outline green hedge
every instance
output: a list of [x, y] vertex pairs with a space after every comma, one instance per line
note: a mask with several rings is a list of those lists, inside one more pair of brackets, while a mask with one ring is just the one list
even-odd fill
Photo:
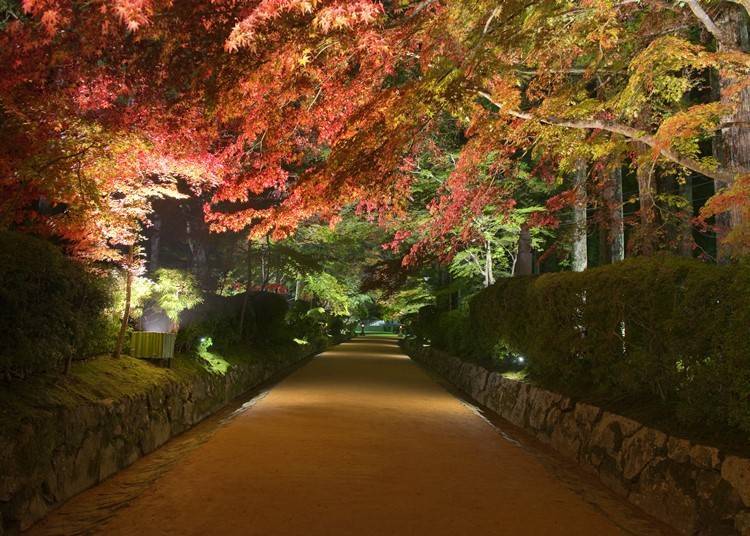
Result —
[[433, 306], [423, 307], [415, 318], [407, 319], [407, 330], [418, 337], [421, 343], [428, 343], [433, 347], [453, 355], [457, 355], [490, 369], [504, 371], [517, 368], [517, 364], [501, 339], [495, 334], [485, 332], [486, 326], [475, 321], [470, 313], [467, 301], [461, 308], [447, 312], [440, 312]]
[[41, 239], [13, 232], [0, 232], [0, 377], [7, 379], [22, 378], [38, 372], [62, 369], [68, 360], [86, 357], [109, 350], [114, 327], [103, 313], [110, 300], [107, 282], [88, 273], [82, 266], [67, 258], [53, 245]]
[[738, 429], [750, 433], [750, 269], [747, 265], [717, 266], [683, 258], [658, 257], [634, 259], [581, 273], [560, 273], [531, 277], [504, 279], [476, 296], [471, 303], [471, 336], [501, 341], [527, 358], [530, 376], [545, 386], [575, 395], [634, 401], [657, 400], [670, 409], [682, 424]]
[[[244, 294], [231, 297], [207, 295], [202, 303], [192, 309], [183, 312], [180, 317], [180, 328], [177, 336], [176, 349], [182, 353], [191, 353], [197, 350], [202, 339], [210, 337], [216, 349], [225, 350], [241, 344], [267, 344], [291, 340], [293, 336], [285, 317], [289, 308], [285, 297], [273, 293], [257, 292], [250, 296], [246, 306]], [[243, 306], [245, 310], [243, 333], [240, 333], [240, 322]]]

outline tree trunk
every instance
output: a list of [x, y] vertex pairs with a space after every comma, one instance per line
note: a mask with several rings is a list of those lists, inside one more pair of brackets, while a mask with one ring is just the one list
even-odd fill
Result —
[[639, 248], [642, 255], [649, 256], [653, 255], [655, 251], [656, 234], [656, 203], [655, 199], [656, 193], [655, 183], [653, 175], [653, 163], [642, 157], [637, 166], [637, 180], [638, 184], [640, 208], [639, 212], [640, 222], [640, 233], [641, 238]]
[[196, 277], [200, 281], [203, 288], [207, 289], [209, 284], [208, 279], [209, 279], [207, 255], [203, 238], [190, 221], [190, 211], [187, 211], [186, 222], [186, 234], [190, 256], [190, 270]]
[[[734, 111], [722, 119], [723, 125], [716, 146], [716, 155], [722, 166], [735, 173], [750, 173], [750, 87], [746, 87], [737, 95], [727, 94], [726, 90], [741, 82], [736, 76], [725, 72], [719, 72], [720, 101]], [[746, 52], [750, 51], [750, 38], [748, 34], [748, 18], [744, 8], [730, 2], [725, 2], [715, 20], [718, 27], [726, 38], [726, 42], [719, 47], [727, 50], [738, 49]], [[743, 223], [742, 212], [738, 206], [717, 218], [720, 229], [719, 241], [724, 238], [725, 233]], [[728, 262], [731, 251], [717, 243], [717, 255], [719, 262]], [[716, 190], [728, 185], [716, 184]]]
[[577, 163], [574, 184], [575, 199], [574, 208], [574, 225], [572, 259], [572, 271], [581, 272], [587, 269], [588, 263], [587, 238], [587, 207], [588, 203], [586, 190], [587, 174], [587, 167], [585, 161], [581, 160]]
[[[723, 119], [724, 126], [721, 130], [720, 160], [732, 171], [741, 172], [750, 172], [750, 87], [746, 87], [736, 96], [722, 94], [720, 99], [734, 111]], [[724, 48], [729, 49], [733, 48], [746, 52], [750, 52], [750, 37], [748, 33], [748, 21], [746, 12], [743, 8], [733, 3], [726, 2], [716, 18], [717, 25], [729, 41]], [[721, 93], [735, 84], [743, 82], [734, 75], [719, 72]]]
[[247, 275], [246, 288], [241, 311], [239, 327], [239, 333], [241, 339], [244, 336], [245, 330], [246, 313], [247, 313], [252, 286], [252, 241], [248, 239], [246, 261]]
[[625, 256], [624, 222], [623, 209], [622, 168], [620, 162], [611, 170], [609, 180], [608, 187], [611, 191], [611, 195], [608, 201], [610, 227], [609, 231], [610, 235], [610, 262], [615, 263], [624, 260]]
[[297, 279], [295, 285], [295, 295], [294, 299], [295, 301], [299, 301], [302, 288], [302, 281], [299, 279]]
[[266, 235], [266, 244], [264, 249], [261, 254], [261, 291], [265, 291], [270, 277], [270, 258], [271, 254], [270, 245], [270, 235]]
[[518, 247], [518, 252], [513, 272], [513, 275], [531, 275], [533, 270], [532, 263], [532, 251], [531, 236], [528, 224], [524, 223], [521, 228]]
[[149, 269], [152, 273], [159, 268], [160, 254], [161, 229], [162, 223], [161, 218], [156, 210], [152, 217], [152, 227], [153, 229], [150, 242]]
[[684, 219], [681, 224], [679, 242], [679, 255], [686, 257], [692, 257], [694, 247], [693, 230], [693, 226], [692, 222], [694, 214], [693, 203], [693, 181], [692, 176], [688, 176], [685, 180], [685, 184], [680, 184], [680, 193], [687, 203], [686, 214]]
[[484, 277], [484, 287], [486, 288], [495, 283], [493, 264], [491, 244], [490, 245], [489, 240], [486, 244]]
[[134, 245], [130, 245], [128, 251], [126, 273], [125, 304], [119, 332], [114, 350], [112, 356], [114, 358], [119, 358], [121, 354], [130, 314], [133, 275]]
[[275, 275], [274, 273], [275, 284], [281, 286], [283, 279], [283, 263], [281, 254], [277, 253], [275, 257], [276, 258], [275, 267]]
[[217, 280], [212, 274], [209, 266], [207, 246], [210, 240], [210, 232], [204, 216], [202, 199], [189, 199], [180, 203], [180, 209], [184, 217], [187, 243], [189, 254], [189, 271], [195, 275], [204, 291], [213, 292], [217, 287]]

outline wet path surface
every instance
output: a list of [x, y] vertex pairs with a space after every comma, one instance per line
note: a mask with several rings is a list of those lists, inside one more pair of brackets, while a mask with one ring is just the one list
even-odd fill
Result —
[[452, 395], [402, 353], [394, 340], [361, 337], [327, 351], [272, 388], [202, 424], [102, 484], [74, 498], [30, 531], [30, 535], [71, 534], [143, 535], [486, 535], [546, 535], [671, 534], [601, 487], [595, 481], [510, 426], [484, 418], [478, 409]]

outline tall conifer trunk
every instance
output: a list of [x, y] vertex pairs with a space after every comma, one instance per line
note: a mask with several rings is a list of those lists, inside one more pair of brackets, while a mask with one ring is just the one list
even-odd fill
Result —
[[574, 232], [573, 236], [572, 267], [573, 271], [580, 272], [584, 271], [588, 266], [587, 233], [587, 212], [588, 200], [586, 188], [587, 176], [587, 166], [585, 161], [581, 160], [577, 163], [574, 181], [575, 200], [574, 209]]
[[532, 258], [532, 247], [530, 230], [528, 224], [524, 223], [521, 228], [521, 231], [519, 239], [518, 251], [513, 271], [513, 275], [529, 275], [533, 273]]
[[[720, 98], [733, 112], [722, 119], [722, 127], [716, 146], [717, 159], [729, 170], [736, 173], [750, 173], [750, 87], [745, 87], [737, 96], [726, 90], [741, 81], [737, 77], [726, 72], [719, 72], [719, 88], [721, 92]], [[714, 21], [724, 36], [723, 42], [719, 43], [719, 49], [750, 51], [750, 37], [748, 33], [748, 15], [744, 8], [732, 2], [725, 2]], [[719, 216], [718, 223], [726, 231], [743, 224], [741, 211], [735, 208]], [[717, 247], [717, 255], [719, 262], [727, 262], [730, 257], [730, 251], [719, 243]], [[717, 184], [717, 189], [727, 185]], [[718, 238], [723, 239], [723, 232]]]
[[134, 250], [135, 246], [131, 244], [128, 250], [126, 272], [125, 301], [121, 324], [116, 343], [112, 356], [114, 358], [119, 358], [122, 352], [127, 326], [130, 317], [133, 271], [133, 265], [135, 254]]
[[679, 255], [686, 257], [692, 257], [694, 244], [693, 233], [693, 181], [692, 176], [688, 176], [685, 180], [684, 184], [680, 184], [680, 193], [687, 203], [686, 212], [686, 216], [681, 224], [679, 242]]
[[247, 313], [252, 287], [252, 240], [248, 240], [247, 246], [246, 263], [246, 277], [247, 277], [245, 293], [243, 300], [240, 317], [239, 328], [239, 334], [241, 339], [244, 336]]
[[160, 265], [160, 246], [162, 222], [161, 218], [158, 212], [154, 211], [151, 221], [152, 221], [152, 232], [150, 242], [149, 271], [152, 273], [158, 269]]
[[642, 144], [640, 157], [636, 160], [637, 169], [636, 173], [639, 197], [639, 218], [640, 222], [638, 247], [640, 255], [651, 256], [656, 252], [656, 226], [657, 216], [656, 195], [657, 191], [654, 162], [648, 156], [649, 148]]
[[624, 260], [625, 256], [624, 222], [623, 209], [622, 167], [619, 161], [609, 173], [607, 203], [609, 212], [610, 254], [610, 262], [614, 263]]
[[494, 263], [492, 257], [492, 250], [491, 245], [488, 240], [485, 245], [485, 256], [484, 279], [484, 288], [488, 287], [495, 283], [494, 270]]

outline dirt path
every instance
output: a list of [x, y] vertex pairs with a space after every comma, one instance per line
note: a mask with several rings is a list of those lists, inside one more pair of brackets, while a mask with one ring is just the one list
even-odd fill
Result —
[[[470, 406], [448, 393], [400, 351], [394, 339], [360, 338], [324, 353], [210, 433], [194, 431], [201, 440], [180, 439], [95, 488], [75, 498], [32, 530], [31, 534], [184, 535], [490, 535], [550, 535], [667, 534], [662, 529], [552, 455], [512, 431], [520, 443], [479, 416]], [[141, 484], [134, 492], [124, 493], [133, 482]], [[170, 459], [169, 448], [180, 452]], [[159, 464], [159, 455], [171, 461]], [[187, 440], [191, 448], [178, 448]]]

